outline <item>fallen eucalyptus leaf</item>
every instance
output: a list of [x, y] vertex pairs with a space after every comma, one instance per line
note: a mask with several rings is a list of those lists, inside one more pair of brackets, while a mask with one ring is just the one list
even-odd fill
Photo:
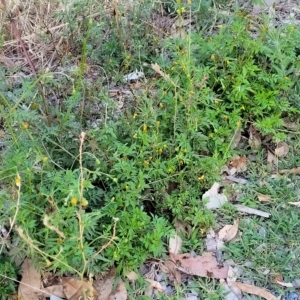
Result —
[[289, 147], [287, 143], [285, 142], [280, 142], [277, 146], [275, 150], [274, 151], [275, 155], [278, 157], [284, 157], [288, 154], [289, 150]]
[[233, 240], [236, 236], [238, 232], [239, 221], [235, 220], [233, 225], [226, 225], [219, 231], [218, 235], [220, 240], [222, 240], [225, 242], [229, 242]]
[[242, 291], [246, 293], [256, 295], [263, 298], [267, 300], [279, 300], [280, 298], [280, 297], [278, 298], [273, 295], [269, 292], [264, 289], [248, 284], [246, 284], [238, 282], [232, 282], [232, 285], [234, 285], [240, 289]]

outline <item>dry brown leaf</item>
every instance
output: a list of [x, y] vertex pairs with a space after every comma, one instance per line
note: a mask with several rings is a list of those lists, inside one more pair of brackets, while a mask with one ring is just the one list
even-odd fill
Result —
[[288, 202], [289, 204], [294, 205], [298, 207], [300, 207], [300, 202]]
[[176, 219], [174, 223], [174, 228], [175, 226], [176, 231], [182, 233], [184, 235], [189, 235], [191, 231], [191, 226], [188, 224], [180, 220]]
[[172, 254], [170, 255], [171, 259], [178, 265], [178, 270], [179, 270], [187, 274], [211, 278], [227, 278], [228, 274], [228, 267], [229, 266], [225, 265], [221, 268], [216, 259], [212, 253], [206, 253], [206, 255], [199, 256], [193, 257], [189, 254], [176, 254], [178, 255]]
[[146, 279], [146, 282], [147, 280], [150, 284], [150, 287], [153, 289], [154, 288], [161, 292], [164, 292], [164, 290], [160, 283], [157, 281], [149, 279]]
[[163, 77], [166, 81], [172, 82], [172, 80], [171, 80], [169, 75], [163, 72], [160, 67], [156, 62], [155, 64], [151, 64], [152, 69], [157, 73]]
[[74, 278], [70, 277], [63, 277], [62, 280], [63, 290], [67, 299], [70, 300], [77, 300], [83, 298], [85, 294], [87, 296], [85, 297], [90, 297], [93, 299], [97, 297], [98, 295], [97, 291], [95, 290], [90, 282], [83, 281], [79, 280], [75, 280]]
[[289, 281], [289, 283], [278, 281], [276, 283], [282, 286], [287, 287], [294, 287], [293, 283], [290, 283]]
[[32, 266], [32, 262], [31, 260], [27, 258], [22, 265], [22, 279], [19, 285], [18, 292], [18, 293], [22, 298], [22, 300], [39, 300], [39, 298], [37, 294], [39, 292], [41, 285], [41, 276], [39, 272]]
[[168, 275], [170, 276], [168, 276], [171, 281], [175, 281], [176, 283], [181, 284], [181, 273], [178, 271], [177, 266], [171, 259], [165, 261], [160, 264], [160, 269], [164, 274]]
[[278, 157], [284, 157], [288, 154], [289, 150], [289, 147], [287, 143], [285, 142], [280, 142], [277, 146], [275, 150], [274, 151], [275, 155]]
[[[238, 173], [243, 172], [247, 170], [247, 160], [246, 156], [241, 156], [243, 157], [237, 156], [236, 155], [230, 163], [230, 166], [234, 168], [236, 168], [236, 172]], [[231, 175], [233, 175], [232, 173]]]
[[93, 283], [94, 288], [95, 288], [98, 293], [98, 300], [109, 300], [110, 295], [112, 290], [115, 279], [115, 276], [113, 271], [112, 271], [103, 279], [99, 280], [95, 280]]
[[276, 300], [281, 299], [279, 298], [281, 297], [277, 298], [273, 295], [264, 289], [248, 284], [246, 284], [238, 282], [232, 282], [232, 286], [233, 285], [239, 288], [243, 292], [251, 294], [256, 295], [263, 298], [267, 300]]
[[169, 253], [176, 254], [178, 254], [180, 252], [182, 244], [182, 240], [180, 236], [176, 233], [174, 233], [171, 237], [169, 241]]
[[267, 162], [270, 166], [272, 169], [273, 165], [273, 162], [277, 163], [275, 162], [277, 161], [275, 156], [272, 152], [268, 150], [267, 161]]
[[235, 220], [233, 225], [227, 225], [222, 228], [219, 232], [218, 235], [220, 240], [222, 240], [226, 242], [229, 242], [233, 240], [236, 236], [238, 232], [239, 221]]
[[237, 132], [236, 130], [232, 139], [231, 148], [232, 149], [233, 149], [237, 148], [240, 142], [242, 136], [241, 134], [241, 130], [237, 130]]
[[259, 201], [264, 202], [269, 202], [271, 201], [271, 197], [268, 195], [262, 194], [258, 193], [260, 194], [257, 194], [257, 197]]
[[260, 134], [255, 126], [251, 124], [249, 128], [249, 138], [248, 142], [250, 147], [252, 150], [256, 150], [260, 148], [261, 146], [261, 138]]
[[122, 280], [120, 280], [117, 285], [115, 289], [112, 292], [109, 297], [109, 300], [126, 300], [128, 296], [127, 294], [127, 290], [125, 284]]
[[220, 282], [221, 285], [228, 294], [226, 296], [226, 300], [241, 300], [242, 298], [242, 293], [240, 289], [230, 283], [228, 283], [223, 279], [221, 279]]
[[136, 272], [132, 271], [130, 272], [125, 276], [129, 279], [128, 280], [132, 281], [136, 281], [138, 278], [138, 274]]
[[42, 288], [38, 294], [40, 296], [49, 297], [49, 295], [51, 295], [55, 296], [59, 298], [66, 298], [65, 294], [63, 290], [63, 286], [61, 285], [54, 285], [46, 288]]
[[96, 280], [92, 283], [95, 289], [98, 293], [98, 300], [123, 300], [127, 299], [127, 291], [124, 283], [121, 279], [118, 283], [115, 289], [113, 291], [113, 287], [115, 282], [115, 272], [113, 268], [109, 273], [104, 279], [100, 280]]

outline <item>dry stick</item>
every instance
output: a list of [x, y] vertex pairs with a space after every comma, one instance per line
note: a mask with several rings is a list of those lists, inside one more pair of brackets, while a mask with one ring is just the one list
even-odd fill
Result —
[[54, 296], [54, 295], [46, 291], [44, 291], [40, 289], [34, 287], [28, 284], [22, 282], [18, 280], [2, 274], [0, 274], [1, 277], [7, 279], [8, 279], [15, 282], [21, 284], [19, 285], [23, 285], [29, 287], [34, 290], [38, 291], [38, 292], [46, 294], [50, 296]]
[[25, 46], [25, 44], [22, 39], [19, 30], [17, 28], [15, 23], [14, 20], [11, 19], [11, 23], [13, 31], [21, 45], [22, 48], [27, 61], [30, 66], [31, 69], [35, 76], [36, 78], [37, 76], [37, 74], [34, 66]]
[[288, 173], [295, 174], [300, 174], [300, 167], [296, 167], [298, 168], [287, 169], [279, 170], [278, 173], [281, 174], [290, 174]]
[[87, 262], [86, 257], [84, 251], [83, 234], [84, 236], [84, 228], [81, 215], [82, 213], [82, 206], [84, 187], [84, 178], [83, 171], [82, 154], [82, 150], [85, 137], [85, 132], [81, 132], [80, 136], [79, 157], [80, 178], [79, 189], [79, 212], [77, 213], [80, 237], [79, 238], [80, 242], [80, 246], [82, 253], [83, 262], [84, 264], [83, 271], [81, 274], [81, 280], [83, 280], [83, 276], [86, 268]]

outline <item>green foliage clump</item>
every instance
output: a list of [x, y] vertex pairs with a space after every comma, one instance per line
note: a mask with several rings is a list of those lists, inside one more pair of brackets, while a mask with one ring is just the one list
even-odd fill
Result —
[[[201, 195], [218, 177], [219, 170], [231, 153], [232, 137], [237, 130], [242, 129], [248, 122], [255, 123], [262, 133], [273, 135], [276, 140], [284, 137], [278, 130], [282, 124], [282, 116], [296, 113], [292, 96], [297, 86], [295, 82], [298, 60], [296, 43], [300, 33], [289, 26], [281, 30], [262, 27], [256, 41], [247, 29], [249, 18], [243, 15], [236, 15], [231, 23], [221, 26], [212, 34], [193, 33], [182, 39], [166, 39], [163, 47], [168, 56], [156, 56], [155, 45], [142, 54], [140, 44], [150, 44], [149, 36], [141, 37], [147, 27], [138, 27], [132, 30], [124, 24], [119, 10], [113, 23], [109, 23], [112, 29], [109, 41], [101, 40], [102, 48], [93, 47], [105, 23], [88, 21], [84, 17], [83, 30], [70, 26], [69, 30], [78, 30], [82, 48], [73, 48], [80, 53], [80, 64], [77, 70], [65, 76], [58, 74], [41, 74], [35, 79], [24, 79], [18, 89], [7, 85], [2, 91], [0, 111], [6, 135], [2, 158], [2, 180], [5, 187], [0, 202], [0, 224], [9, 224], [9, 220], [14, 220], [20, 239], [21, 255], [34, 257], [38, 267], [62, 272], [71, 271], [82, 277], [86, 273], [104, 272], [110, 265], [117, 264], [119, 271], [124, 273], [138, 266], [149, 257], [164, 255], [166, 248], [164, 242], [171, 231], [171, 222], [176, 218], [188, 223], [199, 236], [214, 224], [213, 214], [206, 209]], [[122, 112], [118, 114], [116, 105], [110, 97], [104, 78], [93, 85], [84, 77], [89, 66], [88, 57], [96, 62], [106, 63], [110, 76], [117, 65], [122, 66], [118, 71], [121, 79], [122, 72], [138, 66], [149, 57], [160, 64], [146, 70], [148, 78], [126, 103]], [[52, 90], [61, 91], [67, 86], [60, 105], [50, 105], [46, 100]], [[177, 7], [179, 18], [184, 10]], [[113, 49], [113, 56], [107, 58]]]

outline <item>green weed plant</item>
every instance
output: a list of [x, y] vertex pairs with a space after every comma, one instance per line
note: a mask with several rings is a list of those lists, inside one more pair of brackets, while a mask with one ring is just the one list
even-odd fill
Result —
[[[171, 231], [173, 220], [179, 219], [190, 224], [200, 238], [214, 223], [214, 218], [201, 199], [203, 193], [218, 177], [219, 169], [232, 154], [232, 141], [234, 133], [253, 122], [263, 134], [271, 134], [276, 141], [285, 138], [281, 128], [284, 116], [290, 116], [298, 112], [298, 107], [294, 105], [299, 65], [298, 41], [300, 32], [292, 26], [274, 29], [260, 24], [258, 37], [254, 38], [248, 27], [252, 17], [238, 12], [226, 23], [220, 24], [209, 35], [204, 32], [189, 32], [185, 38], [166, 38], [159, 43], [148, 27], [138, 26], [131, 30], [122, 22], [121, 13], [117, 11], [115, 21], [108, 22], [83, 18], [81, 29], [70, 26], [69, 30], [77, 30], [82, 47], [73, 48], [81, 55], [77, 72], [58, 77], [58, 73], [40, 74], [34, 79], [24, 79], [18, 88], [6, 84], [5, 71], [1, 70], [2, 86], [0, 111], [4, 130], [1, 175], [2, 187], [0, 205], [0, 224], [13, 226], [12, 241], [18, 241], [18, 257], [33, 257], [36, 267], [62, 273], [70, 271], [83, 278], [86, 274], [103, 273], [114, 264], [120, 273], [125, 273], [141, 265], [147, 258], [164, 256], [167, 248], [165, 242]], [[115, 116], [116, 106], [109, 98], [105, 79], [97, 81], [97, 85], [89, 85], [85, 77], [88, 66], [94, 62], [101, 63], [107, 79], [122, 78], [125, 72], [143, 68], [146, 76], [141, 88], [134, 92], [134, 99], [129, 102], [119, 117]], [[50, 90], [65, 91], [60, 105], [54, 106], [45, 101]], [[94, 103], [100, 103], [106, 110], [99, 112], [101, 121], [94, 127], [88, 126], [94, 117], [91, 112]], [[112, 32], [109, 41], [101, 40], [101, 50], [93, 46], [96, 37], [101, 37], [107, 25]], [[180, 19], [191, 8], [178, 5], [177, 10]], [[155, 68], [142, 67], [145, 59], [158, 64]], [[155, 46], [160, 46], [167, 55], [156, 55]], [[2, 246], [2, 254], [7, 254], [9, 248]], [[142, 43], [150, 46], [142, 48]]]

